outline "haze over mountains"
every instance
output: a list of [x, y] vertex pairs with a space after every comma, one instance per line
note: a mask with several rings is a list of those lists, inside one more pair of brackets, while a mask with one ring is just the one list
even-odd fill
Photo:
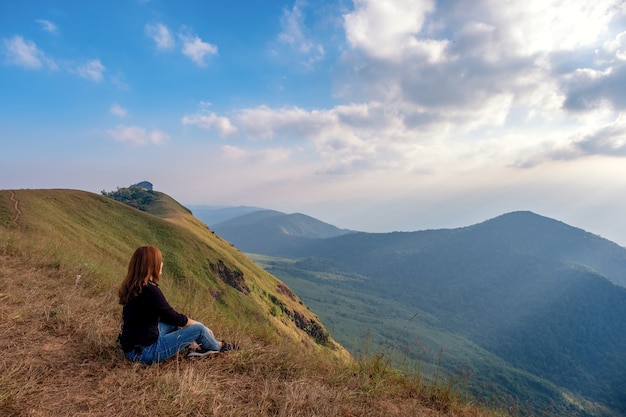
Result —
[[[213, 225], [206, 221], [201, 214], [194, 213], [199, 219], [204, 221], [217, 233], [233, 243], [239, 242], [243, 245], [235, 244], [239, 249], [245, 252], [258, 253], [278, 256], [297, 246], [304, 245], [312, 239], [321, 239], [334, 237], [353, 232], [345, 229], [341, 229], [300, 213], [286, 214], [272, 210], [255, 210]], [[240, 211], [241, 207], [235, 210]]]
[[[625, 415], [626, 408], [626, 249], [581, 229], [529, 212], [514, 212], [465, 228], [374, 234], [341, 230], [302, 215], [290, 215], [269, 211], [257, 211], [210, 226], [213, 230], [241, 250], [249, 253], [270, 272], [285, 281], [317, 313], [336, 339], [349, 348], [355, 348], [365, 333], [370, 334], [375, 344], [397, 346], [410, 358], [426, 362], [439, 360], [431, 353], [444, 348], [442, 363], [449, 371], [460, 368], [471, 371], [470, 390], [478, 395], [494, 397], [495, 402], [533, 404], [535, 411], [552, 409], [577, 415]], [[307, 227], [293, 228], [294, 219], [306, 220]], [[332, 231], [336, 236], [322, 236]]]
[[209, 226], [219, 223], [256, 211], [265, 210], [263, 208], [247, 206], [239, 206], [235, 207], [231, 206], [218, 206], [196, 205], [188, 205], [189, 209], [193, 211], [195, 217], [201, 220]]

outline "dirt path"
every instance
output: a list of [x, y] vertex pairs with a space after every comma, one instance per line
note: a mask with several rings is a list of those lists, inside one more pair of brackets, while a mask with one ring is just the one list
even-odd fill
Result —
[[14, 202], [14, 208], [16, 213], [15, 217], [12, 222], [18, 229], [19, 231], [20, 227], [20, 226], [18, 222], [20, 217], [22, 213], [19, 207], [19, 202], [15, 197], [15, 193], [12, 189], [10, 192], [10, 200]]

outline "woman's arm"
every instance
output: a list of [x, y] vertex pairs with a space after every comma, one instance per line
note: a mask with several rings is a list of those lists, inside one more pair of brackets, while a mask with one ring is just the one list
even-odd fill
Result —
[[184, 314], [180, 313], [170, 306], [162, 292], [158, 286], [149, 284], [144, 287], [143, 292], [147, 293], [151, 300], [151, 306], [159, 317], [159, 320], [167, 324], [181, 327], [186, 326], [188, 319]]
[[187, 322], [184, 327], [186, 327], [196, 324], [200, 324], [199, 322], [194, 320], [190, 318], [189, 319], [188, 317]]

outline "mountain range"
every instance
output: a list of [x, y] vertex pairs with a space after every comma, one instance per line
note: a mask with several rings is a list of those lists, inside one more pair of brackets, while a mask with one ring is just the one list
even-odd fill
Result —
[[[341, 229], [301, 213], [287, 214], [272, 210], [255, 210], [247, 213], [210, 226], [215, 232], [233, 242], [237, 242], [236, 247], [245, 252], [279, 256], [287, 252], [292, 248], [306, 245], [310, 240], [330, 238], [353, 232], [346, 229]], [[195, 214], [199, 219], [203, 220], [203, 215]]]
[[596, 235], [528, 211], [513, 212], [465, 228], [385, 233], [352, 232], [306, 218], [309, 228], [293, 229], [292, 223], [294, 216], [270, 211], [255, 211], [211, 226], [216, 233], [247, 253], [268, 271], [282, 279], [317, 313], [336, 339], [356, 354], [367, 337], [375, 347], [389, 347], [403, 353], [401, 357], [413, 366], [425, 366], [468, 377], [468, 391], [490, 403], [528, 407], [538, 414], [616, 416], [626, 414], [626, 249]]

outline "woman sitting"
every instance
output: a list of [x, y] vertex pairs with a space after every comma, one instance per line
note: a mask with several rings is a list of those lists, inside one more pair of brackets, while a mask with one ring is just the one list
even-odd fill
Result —
[[201, 323], [187, 317], [170, 306], [158, 285], [163, 266], [162, 255], [159, 249], [153, 246], [144, 246], [137, 248], [130, 260], [127, 273], [119, 289], [119, 302], [123, 306], [122, 315], [123, 322], [119, 340], [126, 357], [132, 361], [138, 361], [150, 364], [163, 361], [173, 356], [183, 349], [188, 349], [187, 357], [200, 357], [239, 348], [236, 344], [216, 340], [213, 332]]

